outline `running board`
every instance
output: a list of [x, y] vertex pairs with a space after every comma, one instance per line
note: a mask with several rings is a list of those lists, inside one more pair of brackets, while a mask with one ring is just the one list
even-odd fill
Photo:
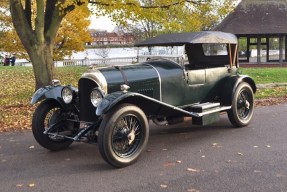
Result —
[[190, 106], [190, 109], [189, 114], [192, 116], [197, 117], [201, 117], [210, 114], [218, 112], [225, 111], [231, 109], [231, 106], [220, 106], [220, 103], [214, 103], [206, 102], [208, 103], [203, 103], [197, 104]]
[[231, 106], [223, 106], [216, 109], [213, 109], [205, 112], [199, 113], [198, 112], [199, 117], [200, 117], [210, 114], [218, 112], [225, 111], [231, 109]]
[[231, 106], [220, 106], [220, 103], [200, 103], [202, 104], [198, 104], [191, 106], [191, 111], [197, 113], [197, 116], [194, 116], [192, 119], [192, 123], [195, 125], [207, 125], [216, 122], [220, 120], [220, 113], [221, 111], [225, 111], [231, 109]]

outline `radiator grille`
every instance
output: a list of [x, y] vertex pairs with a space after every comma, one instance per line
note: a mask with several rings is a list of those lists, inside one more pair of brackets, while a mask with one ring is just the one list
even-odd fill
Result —
[[81, 78], [79, 81], [78, 85], [79, 87], [80, 113], [80, 120], [82, 121], [93, 122], [97, 120], [97, 117], [95, 113], [96, 109], [92, 104], [90, 98], [91, 90], [99, 86], [95, 83], [95, 82], [89, 79]]
[[155, 98], [154, 97], [154, 91], [151, 87], [150, 89], [142, 89], [138, 90], [138, 93], [145, 95], [149, 97]]

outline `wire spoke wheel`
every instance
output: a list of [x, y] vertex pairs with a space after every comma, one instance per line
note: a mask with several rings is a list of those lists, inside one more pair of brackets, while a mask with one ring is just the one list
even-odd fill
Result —
[[250, 110], [250, 102], [252, 102], [252, 99], [248, 91], [246, 90], [241, 90], [243, 91], [239, 94], [239, 98], [237, 104], [237, 109], [239, 118], [244, 119], [249, 116]]
[[123, 167], [130, 165], [136, 161], [145, 147], [147, 143], [149, 134], [149, 127], [147, 119], [143, 111], [139, 108], [133, 105], [127, 104], [122, 104], [108, 112], [105, 116], [100, 126], [99, 130], [98, 139], [100, 152], [102, 156], [107, 162], [113, 166], [118, 168]]
[[244, 82], [237, 87], [233, 97], [232, 103], [232, 107], [228, 112], [228, 117], [231, 123], [236, 127], [241, 127], [245, 126], [249, 124], [252, 118], [254, 110], [254, 94], [252, 89], [248, 83]]
[[[47, 113], [47, 114], [44, 121], [44, 130], [47, 131], [50, 126], [52, 126], [61, 121], [63, 121], [63, 113], [61, 109], [57, 107], [52, 109]], [[59, 124], [53, 133], [57, 133], [65, 130], [66, 128], [64, 127], [66, 127], [64, 123], [60, 123], [62, 124]], [[63, 139], [65, 138], [52, 135], [48, 135], [48, 136], [51, 140], [58, 141], [65, 140]]]
[[139, 119], [135, 116], [130, 114], [123, 117], [117, 122], [115, 124], [112, 136], [112, 147], [115, 153], [120, 157], [128, 157], [134, 153], [138, 147], [140, 143], [140, 141], [143, 135], [143, 129]]
[[[34, 113], [32, 121], [32, 130], [34, 137], [39, 144], [45, 148], [52, 150], [60, 150], [65, 149], [72, 144], [73, 140], [67, 139], [63, 137], [57, 136], [58, 133], [64, 133], [71, 135], [75, 129], [78, 129], [78, 125], [71, 121], [67, 121], [64, 111], [62, 110], [57, 102], [53, 101], [46, 100], [41, 103], [37, 108]], [[53, 126], [54, 126], [51, 131], [54, 135], [43, 134], [45, 130], [46, 131]]]

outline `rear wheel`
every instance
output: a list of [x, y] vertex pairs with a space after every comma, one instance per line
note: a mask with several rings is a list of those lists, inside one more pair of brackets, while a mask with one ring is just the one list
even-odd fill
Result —
[[60, 106], [56, 101], [50, 100], [46, 100], [39, 105], [35, 111], [33, 116], [32, 123], [32, 131], [35, 139], [41, 146], [50, 150], [60, 150], [65, 149], [72, 144], [73, 140], [64, 138], [62, 137], [45, 134], [43, 132], [53, 125], [56, 125], [52, 133], [65, 133], [65, 135], [71, 135], [77, 124], [74, 122], [66, 120], [67, 116]]
[[105, 115], [99, 129], [98, 141], [100, 153], [107, 162], [113, 166], [118, 168], [127, 166], [133, 164], [138, 158], [145, 147], [147, 143], [149, 135], [149, 127], [147, 119], [143, 111], [139, 108], [133, 105], [124, 104], [116, 107]]
[[228, 117], [231, 123], [236, 127], [241, 127], [245, 126], [249, 124], [252, 118], [254, 110], [254, 96], [253, 91], [249, 84], [244, 82], [237, 87], [233, 97], [232, 103], [232, 107], [228, 112]]

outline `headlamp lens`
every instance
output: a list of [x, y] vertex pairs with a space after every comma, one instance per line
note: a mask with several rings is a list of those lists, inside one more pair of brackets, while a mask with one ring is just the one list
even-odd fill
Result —
[[68, 87], [64, 87], [62, 90], [62, 95], [63, 101], [67, 104], [71, 103], [73, 99], [73, 91]]
[[91, 103], [92, 103], [94, 107], [98, 107], [99, 104], [103, 97], [103, 93], [97, 88], [96, 88], [92, 90], [90, 98], [91, 98]]

